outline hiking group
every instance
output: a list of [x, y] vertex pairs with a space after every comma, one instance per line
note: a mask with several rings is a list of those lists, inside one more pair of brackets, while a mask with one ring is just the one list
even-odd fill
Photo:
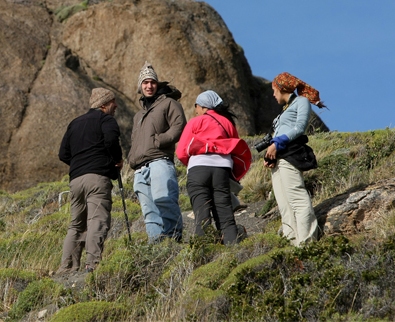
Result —
[[[131, 147], [126, 159], [134, 174], [133, 188], [141, 207], [149, 243], [157, 243], [169, 238], [182, 242], [183, 226], [182, 216], [178, 201], [179, 189], [174, 160], [175, 155], [187, 168], [187, 190], [195, 218], [194, 235], [203, 236], [207, 227], [214, 221], [216, 229], [221, 233], [223, 244], [229, 246], [237, 243], [244, 237], [235, 221], [234, 211], [240, 204], [235, 196], [242, 187], [239, 182], [250, 168], [252, 158], [250, 149], [245, 141], [239, 137], [235, 121], [237, 117], [230, 109], [228, 104], [213, 90], [204, 91], [197, 96], [195, 106], [195, 116], [187, 122], [182, 105], [178, 102], [182, 93], [167, 82], [160, 81], [152, 65], [146, 61], [139, 74], [137, 86], [140, 96], [139, 103], [141, 108], [134, 116], [131, 137]], [[85, 272], [92, 272], [100, 262], [104, 244], [111, 224], [112, 195], [112, 180], [120, 179], [120, 172], [123, 166], [123, 156], [119, 140], [121, 131], [114, 117], [117, 106], [115, 95], [112, 91], [104, 88], [94, 88], [89, 101], [90, 107], [87, 113], [75, 118], [68, 126], [59, 148], [59, 159], [69, 165], [71, 218], [63, 246], [63, 252], [58, 274], [80, 271], [82, 251], [86, 251]], [[283, 112], [273, 121], [273, 137], [265, 155], [264, 165], [272, 170], [273, 188], [281, 216], [283, 234], [296, 246], [317, 238], [317, 223], [308, 193], [304, 186], [302, 171], [292, 161], [281, 157], [288, 146], [293, 146], [306, 130], [311, 110], [310, 102], [320, 107], [324, 106], [320, 101], [318, 91], [288, 73], [282, 73], [273, 80], [274, 96], [280, 105], [284, 105]]]

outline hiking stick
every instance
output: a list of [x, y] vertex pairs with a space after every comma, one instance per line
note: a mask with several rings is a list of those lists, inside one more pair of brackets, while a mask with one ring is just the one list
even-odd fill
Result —
[[121, 195], [123, 206], [126, 223], [128, 234], [129, 239], [130, 243], [132, 241], [131, 236], [129, 223], [127, 214], [126, 209], [125, 199], [123, 190], [123, 186], [120, 172], [119, 170], [118, 175], [118, 183]]

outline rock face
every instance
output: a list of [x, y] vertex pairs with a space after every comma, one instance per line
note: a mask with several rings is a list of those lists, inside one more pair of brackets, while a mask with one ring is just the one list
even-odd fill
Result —
[[[129, 138], [133, 116], [138, 109], [137, 79], [139, 71], [146, 60], [152, 63], [161, 81], [169, 81], [183, 93], [181, 101], [188, 119], [193, 117], [193, 106], [196, 96], [204, 90], [213, 89], [229, 102], [238, 119], [237, 123], [240, 135], [253, 135], [267, 132], [280, 109], [273, 98], [270, 82], [262, 78], [253, 76], [242, 49], [236, 43], [220, 16], [206, 3], [187, 0], [136, 0], [104, 2], [97, 1], [49, 0], [41, 2], [33, 0], [0, 0], [0, 93], [2, 98], [0, 112], [3, 122], [0, 134], [0, 189], [14, 191], [30, 187], [39, 182], [57, 180], [67, 174], [68, 168], [59, 161], [57, 155], [60, 142], [68, 124], [72, 119], [87, 111], [91, 90], [95, 87], [111, 88], [116, 94], [119, 107], [116, 116], [122, 132], [121, 141], [125, 156], [130, 148]], [[314, 129], [329, 130], [315, 114]]]
[[335, 234], [355, 234], [359, 232], [371, 231], [373, 229], [378, 229], [387, 225], [384, 218], [388, 218], [388, 212], [393, 211], [395, 203], [395, 178], [378, 182], [376, 184], [363, 187], [358, 187], [353, 191], [348, 192], [327, 200], [315, 207], [315, 212], [321, 227], [323, 228], [323, 233], [328, 235]]

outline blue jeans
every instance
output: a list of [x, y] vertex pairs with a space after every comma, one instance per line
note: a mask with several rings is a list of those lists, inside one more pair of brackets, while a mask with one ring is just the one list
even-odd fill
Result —
[[135, 173], [134, 180], [134, 190], [139, 200], [144, 218], [146, 229], [150, 242], [153, 242], [162, 237], [170, 237], [180, 241], [182, 237], [182, 230], [183, 226], [182, 217], [178, 202], [179, 194], [179, 188], [174, 165], [171, 161], [163, 159], [159, 159], [148, 164]]

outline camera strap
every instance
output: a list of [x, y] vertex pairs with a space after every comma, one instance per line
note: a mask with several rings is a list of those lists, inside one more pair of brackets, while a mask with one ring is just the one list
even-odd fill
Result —
[[216, 120], [216, 121], [224, 130], [228, 138], [230, 138], [230, 136], [225, 128], [215, 117], [210, 114], [206, 114], [206, 113], [204, 114], [212, 117], [212, 118]]
[[288, 102], [283, 106], [283, 109], [281, 113], [280, 112], [280, 116], [292, 103], [295, 99], [297, 97], [295, 93], [294, 94], [293, 92], [289, 98]]

